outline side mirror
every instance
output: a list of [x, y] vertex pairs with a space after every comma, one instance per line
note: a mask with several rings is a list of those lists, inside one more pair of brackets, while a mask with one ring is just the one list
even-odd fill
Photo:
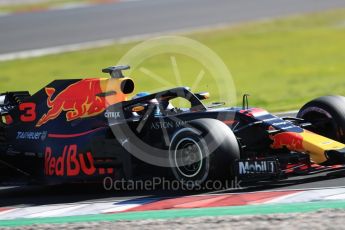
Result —
[[210, 93], [208, 92], [201, 92], [199, 93], [195, 93], [196, 97], [200, 100], [203, 100], [211, 98], [210, 97]]

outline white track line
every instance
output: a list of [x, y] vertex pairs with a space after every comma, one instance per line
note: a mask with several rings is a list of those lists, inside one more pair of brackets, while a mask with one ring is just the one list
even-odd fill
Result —
[[[191, 33], [222, 29], [242, 24], [247, 22], [242, 23], [235, 23], [231, 24], [227, 23], [221, 23], [209, 26], [193, 27], [175, 30], [171, 30], [154, 33], [141, 34], [130, 36], [114, 39], [106, 39], [94, 41], [78, 43], [66, 45], [45, 48], [35, 49], [23, 51], [0, 54], [0, 62], [13, 60], [20, 59], [25, 59], [55, 54], [59, 54], [67, 52], [79, 51], [88, 49], [99, 48], [117, 44], [124, 44], [132, 42], [138, 42], [147, 39], [160, 36], [189, 34]], [[262, 18], [255, 21], [267, 21], [270, 19]]]
[[19, 59], [24, 59], [38, 57], [54, 54], [60, 54], [60, 53], [76, 51], [87, 49], [104, 47], [109, 45], [114, 44], [115, 40], [109, 39], [111, 40], [102, 40], [93, 42], [89, 42], [74, 44], [69, 45], [59, 46], [48, 48], [37, 49], [24, 51], [10, 53], [2, 54], [0, 56], [0, 61], [9, 61]]

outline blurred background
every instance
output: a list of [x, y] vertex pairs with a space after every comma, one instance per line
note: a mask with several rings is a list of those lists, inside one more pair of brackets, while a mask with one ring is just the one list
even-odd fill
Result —
[[[221, 58], [231, 72], [236, 89], [238, 103], [243, 93], [250, 93], [250, 105], [267, 108], [272, 111], [283, 111], [300, 108], [305, 102], [318, 96], [332, 94], [345, 94], [345, 1], [341, 0], [240, 0], [111, 0], [0, 0], [0, 92], [19, 90], [29, 90], [32, 94], [55, 79], [70, 78], [78, 78], [106, 76], [101, 73], [102, 68], [115, 64], [134, 46], [147, 39], [163, 35], [179, 35], [194, 39], [210, 48]], [[140, 64], [156, 76], [174, 83], [176, 73], [172, 67], [171, 59], [168, 54], [153, 57]], [[181, 79], [175, 85], [191, 86], [195, 81], [202, 66], [197, 62], [188, 57], [175, 55]], [[134, 70], [131, 74], [137, 83], [137, 92], [161, 88], [159, 81], [138, 70]], [[205, 76], [198, 83], [196, 91], [211, 91], [211, 96], [218, 97], [220, 93], [230, 93], [225, 91], [212, 93], [215, 83], [209, 73], [205, 71]]]

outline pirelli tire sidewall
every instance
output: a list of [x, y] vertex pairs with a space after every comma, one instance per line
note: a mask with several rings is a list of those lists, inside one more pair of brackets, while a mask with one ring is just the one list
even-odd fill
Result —
[[[222, 180], [231, 179], [234, 174], [232, 168], [234, 161], [240, 158], [240, 148], [237, 140], [234, 134], [229, 127], [219, 120], [204, 118], [206, 119], [199, 119], [189, 122], [187, 127], [176, 132], [173, 137], [169, 149], [169, 160], [171, 168], [175, 178], [183, 184], [189, 187], [201, 186], [208, 180]], [[181, 148], [184, 149], [182, 144], [184, 140], [196, 143], [197, 147], [201, 152], [195, 155], [202, 155], [201, 166], [195, 171], [187, 176], [179, 165], [177, 155]]]
[[[315, 99], [305, 104], [299, 111], [297, 115], [298, 118], [302, 118], [314, 125], [314, 130], [313, 131], [319, 134], [323, 135], [341, 142], [345, 143], [345, 97], [341, 96], [324, 96]], [[330, 131], [327, 132], [320, 127], [316, 125], [318, 118], [322, 118], [327, 116], [331, 121], [329, 125], [333, 127]]]

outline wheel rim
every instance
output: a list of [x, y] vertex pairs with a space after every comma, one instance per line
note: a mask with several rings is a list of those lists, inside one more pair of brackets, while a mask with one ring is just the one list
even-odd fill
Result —
[[174, 157], [175, 165], [179, 173], [185, 177], [190, 178], [194, 177], [199, 174], [203, 166], [203, 156], [202, 151], [198, 143], [194, 140], [190, 138], [182, 138], [177, 144], [174, 153]]

